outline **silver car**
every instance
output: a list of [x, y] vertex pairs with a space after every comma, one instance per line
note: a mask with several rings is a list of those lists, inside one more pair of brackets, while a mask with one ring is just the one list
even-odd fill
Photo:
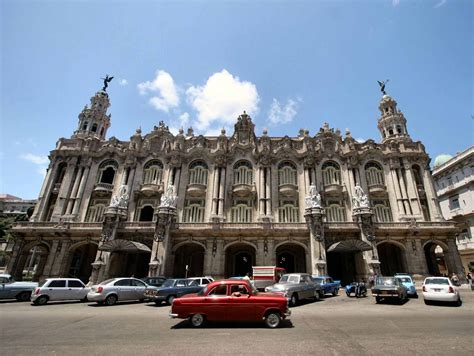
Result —
[[35, 282], [18, 282], [9, 274], [0, 274], [0, 299], [11, 299], [15, 298], [19, 301], [29, 301], [31, 293], [39, 284]]
[[291, 274], [283, 274], [279, 282], [271, 286], [266, 287], [264, 291], [268, 292], [283, 293], [288, 300], [290, 306], [296, 305], [300, 300], [310, 298], [315, 300], [319, 300], [322, 287], [315, 283], [309, 274], [305, 273], [293, 273]]
[[145, 301], [145, 289], [149, 286], [140, 280], [135, 278], [112, 278], [114, 279], [109, 279], [91, 287], [91, 291], [87, 295], [87, 299], [90, 301], [96, 302], [100, 305], [104, 304], [109, 305], [113, 305], [117, 303], [117, 301], [134, 300]]
[[87, 295], [91, 288], [86, 287], [81, 280], [74, 278], [48, 278], [40, 284], [31, 294], [31, 301], [36, 305], [45, 305], [48, 301], [71, 300], [87, 301]]

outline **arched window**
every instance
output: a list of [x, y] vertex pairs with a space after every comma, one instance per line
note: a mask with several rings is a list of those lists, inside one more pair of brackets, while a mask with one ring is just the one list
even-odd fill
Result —
[[103, 162], [102, 162], [99, 167], [99, 183], [102, 183], [113, 184], [116, 171], [118, 168], [118, 164], [116, 161], [112, 160], [108, 160]]
[[245, 223], [248, 222], [252, 222], [252, 213], [253, 207], [252, 209], [251, 201], [243, 200], [235, 200], [233, 205], [231, 209], [231, 222], [241, 222]]
[[279, 185], [291, 184], [296, 186], [297, 184], [297, 170], [295, 165], [291, 162], [283, 162], [279, 165], [278, 169], [279, 179]]
[[92, 132], [94, 132], [94, 134], [97, 130], [98, 126], [95, 122], [92, 126], [91, 131]]
[[61, 184], [64, 177], [66, 171], [67, 165], [66, 163], [60, 163], [58, 166], [57, 173], [55, 181], [56, 184]]
[[282, 223], [291, 223], [298, 222], [299, 220], [299, 210], [296, 201], [290, 201], [292, 200], [288, 201], [280, 201], [279, 214], [279, 222]]
[[185, 206], [183, 212], [183, 222], [195, 223], [200, 222], [204, 222], [205, 202], [204, 200], [188, 200], [185, 202]]
[[326, 185], [336, 184], [340, 185], [341, 183], [341, 175], [340, 168], [338, 164], [332, 161], [327, 161], [329, 162], [326, 162], [322, 165], [323, 183], [326, 187]]
[[86, 131], [88, 126], [88, 122], [86, 120], [83, 124], [82, 130]]
[[144, 173], [143, 184], [153, 184], [158, 185], [162, 183], [163, 171], [163, 164], [158, 160], [152, 160], [148, 162], [147, 162], [144, 167]]
[[339, 222], [346, 221], [346, 216], [344, 207], [340, 203], [336, 202], [329, 202], [329, 203], [325, 209], [326, 211], [326, 218], [328, 222]]
[[423, 183], [421, 174], [421, 170], [419, 166], [417, 165], [413, 165], [412, 168], [413, 173], [416, 185], [419, 186], [423, 186]]
[[372, 206], [373, 204], [373, 209], [375, 213], [375, 218], [377, 222], [388, 222], [392, 221], [391, 209], [390, 208], [388, 201], [384, 200], [379, 200], [381, 201], [373, 201]]
[[378, 163], [374, 162], [368, 162], [365, 166], [366, 177], [368, 186], [379, 185], [384, 185], [384, 174], [383, 169]]
[[234, 166], [234, 185], [237, 184], [243, 184], [252, 185], [253, 183], [253, 171], [251, 163], [247, 161], [238, 161]]
[[85, 220], [87, 222], [102, 222], [103, 220], [103, 216], [106, 208], [106, 204], [101, 203], [97, 203], [89, 207]]
[[195, 161], [190, 164], [189, 169], [189, 184], [198, 184], [207, 185], [208, 175], [208, 167], [206, 163], [202, 161]]
[[139, 220], [140, 221], [153, 221], [154, 210], [152, 206], [148, 205], [147, 206], [143, 206], [140, 211]]

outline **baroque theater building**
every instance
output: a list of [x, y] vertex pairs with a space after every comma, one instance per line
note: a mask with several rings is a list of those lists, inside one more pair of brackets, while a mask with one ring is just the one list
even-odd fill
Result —
[[49, 277], [77, 277], [94, 283], [110, 277], [160, 275], [177, 277], [211, 275], [216, 278], [245, 275], [256, 265], [282, 266], [289, 272], [307, 272], [313, 274], [328, 274], [346, 283], [375, 274], [392, 275], [398, 272], [406, 272], [419, 276], [436, 275], [445, 270], [463, 275], [456, 240], [459, 230], [455, 222], [444, 220], [440, 212], [429, 168], [429, 158], [422, 143], [411, 139], [403, 113], [397, 109], [397, 102], [385, 93], [379, 103], [380, 116], [378, 122], [381, 140], [356, 141], [347, 129], [344, 134], [326, 124], [314, 135], [303, 129], [296, 136], [271, 137], [265, 129], [261, 136], [256, 136], [252, 119], [245, 112], [237, 118], [233, 132], [228, 135], [224, 129], [218, 137], [195, 136], [192, 129], [173, 135], [163, 121], [146, 135], [138, 129], [127, 142], [106, 135], [111, 122], [109, 94], [101, 89], [81, 112], [77, 129], [70, 138], [61, 138], [50, 154], [50, 164], [31, 221], [17, 223], [11, 231], [17, 239], [6, 269], [20, 280], [33, 250], [36, 254], [34, 281]]

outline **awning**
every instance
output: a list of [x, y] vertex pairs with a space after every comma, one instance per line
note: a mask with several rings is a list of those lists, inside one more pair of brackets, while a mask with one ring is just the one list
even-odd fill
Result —
[[150, 248], [143, 244], [138, 242], [128, 240], [119, 239], [115, 240], [111, 240], [106, 242], [97, 249], [108, 252], [115, 252], [119, 251], [132, 252], [151, 252]]
[[338, 242], [333, 244], [328, 248], [327, 252], [346, 252], [363, 251], [367, 251], [372, 249], [371, 245], [361, 240], [355, 239], [351, 239], [353, 240], [346, 240]]

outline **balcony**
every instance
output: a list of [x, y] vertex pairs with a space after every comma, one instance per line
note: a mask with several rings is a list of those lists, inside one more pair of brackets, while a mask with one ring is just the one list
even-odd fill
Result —
[[191, 183], [193, 184], [188, 184], [186, 192], [187, 194], [188, 195], [192, 197], [201, 197], [205, 195], [207, 186], [203, 184], [195, 183]]
[[112, 193], [114, 187], [113, 184], [105, 183], [97, 183], [94, 188], [94, 192], [103, 193], [107, 194], [108, 193]]
[[162, 194], [163, 192], [163, 184], [141, 184], [140, 187], [140, 191], [143, 195], [148, 196], [152, 196], [158, 194]]
[[341, 195], [343, 190], [343, 186], [342, 185], [337, 183], [332, 183], [334, 184], [330, 184], [324, 185], [324, 193], [327, 195], [332, 196], [337, 195]]
[[232, 189], [233, 195], [234, 195], [238, 197], [249, 197], [253, 194], [255, 193], [256, 189], [255, 190], [255, 185], [243, 184], [234, 184], [233, 187], [233, 191]]
[[371, 184], [373, 185], [369, 185], [368, 188], [369, 194], [374, 195], [382, 195], [386, 194], [386, 186], [382, 184]]
[[295, 197], [298, 193], [297, 186], [293, 184], [281, 184], [279, 187], [279, 192], [282, 196], [287, 197]]

